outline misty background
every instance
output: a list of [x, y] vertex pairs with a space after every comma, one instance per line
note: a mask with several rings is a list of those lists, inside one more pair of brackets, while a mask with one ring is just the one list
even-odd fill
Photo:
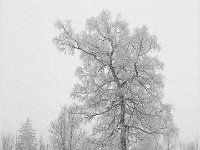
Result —
[[150, 0], [117, 0], [119, 1], [109, 0], [104, 1], [96, 0], [70, 0], [59, 0], [55, 1], [51, 0], [0, 0], [0, 132], [5, 131], [12, 131], [14, 134], [19, 128], [21, 123], [25, 121], [29, 115], [33, 123], [33, 128], [37, 130], [38, 135], [43, 134], [44, 139], [48, 139], [48, 131], [50, 122], [56, 118], [62, 105], [71, 103], [70, 94], [74, 85], [77, 81], [75, 74], [75, 69], [80, 63], [77, 53], [74, 58], [63, 54], [57, 50], [52, 40], [58, 33], [54, 26], [57, 19], [71, 19], [75, 31], [81, 31], [85, 26], [86, 19], [97, 15], [104, 9], [110, 10], [114, 18], [119, 13], [128, 22], [131, 29], [146, 24], [151, 34], [155, 34], [162, 48], [159, 56], [165, 65], [164, 71], [165, 81], [165, 95], [163, 101], [174, 105], [173, 113], [175, 122], [180, 129], [180, 138], [185, 141], [193, 140], [195, 136], [200, 135], [200, 40], [199, 31], [200, 23], [199, 0]]

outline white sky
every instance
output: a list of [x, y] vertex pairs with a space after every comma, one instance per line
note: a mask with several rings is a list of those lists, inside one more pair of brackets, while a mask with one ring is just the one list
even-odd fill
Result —
[[181, 138], [186, 141], [192, 140], [197, 133], [200, 137], [200, 54], [200, 38], [199, 33], [200, 23], [199, 4], [198, 0], [116, 0], [70, 0], [0, 0], [0, 132], [5, 131], [10, 131], [14, 132], [20, 127], [20, 123], [25, 121], [28, 115], [32, 120], [35, 128], [39, 134], [44, 134], [45, 138], [47, 136], [50, 121], [54, 120], [58, 114], [62, 105], [70, 102], [69, 96], [72, 89], [73, 85], [77, 80], [74, 74], [75, 69], [79, 62], [79, 56], [66, 56], [60, 53], [52, 42], [52, 38], [56, 36], [57, 32], [53, 25], [57, 19], [72, 19], [74, 27], [79, 31], [84, 28], [86, 19], [90, 17], [98, 15], [102, 9], [108, 9], [115, 17], [117, 13], [121, 13], [123, 18], [128, 22], [132, 30], [137, 26], [145, 24], [149, 27], [149, 31], [157, 36], [162, 48], [160, 55], [166, 66], [164, 71], [166, 87], [164, 101], [168, 102], [174, 105], [175, 109], [173, 113], [175, 117], [175, 123], [179, 126]]

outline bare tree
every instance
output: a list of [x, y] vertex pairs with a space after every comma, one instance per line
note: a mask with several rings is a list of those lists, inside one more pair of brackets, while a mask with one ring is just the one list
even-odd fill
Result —
[[6, 133], [8, 134], [3, 133], [2, 136], [2, 150], [12, 150], [14, 147], [15, 142], [14, 144], [14, 138], [12, 134]]
[[44, 143], [42, 136], [40, 136], [39, 143], [38, 142], [39, 150], [45, 150], [46, 149], [46, 145]]
[[180, 141], [179, 145], [179, 149], [182, 150], [199, 150], [199, 144], [200, 140], [199, 140], [198, 136], [195, 136], [194, 141], [188, 142], [184, 142]]
[[177, 141], [176, 141], [179, 135], [179, 129], [174, 125], [173, 120], [169, 119], [165, 120], [165, 129], [161, 132], [163, 133], [164, 145], [166, 146], [166, 150], [172, 150], [176, 149], [177, 143]]
[[161, 100], [163, 96], [163, 88], [164, 86], [161, 73], [160, 72], [163, 68], [163, 63], [159, 61], [156, 55], [159, 51], [160, 47], [155, 36], [149, 34], [147, 27], [137, 28], [131, 34], [127, 23], [119, 16], [116, 20], [112, 20], [111, 17], [110, 12], [104, 10], [99, 16], [90, 18], [87, 21], [85, 30], [77, 34], [73, 31], [70, 20], [66, 22], [58, 21], [55, 26], [62, 32], [53, 40], [59, 50], [73, 54], [75, 50], [80, 52], [81, 58], [83, 65], [77, 68], [76, 74], [82, 83], [76, 84], [71, 95], [74, 98], [79, 100], [82, 104], [82, 108], [80, 113], [84, 114], [89, 120], [94, 119], [97, 121], [93, 131], [102, 148], [107, 145], [115, 145], [121, 150], [126, 150], [131, 146], [139, 144], [148, 139], [155, 138], [161, 134], [161, 130], [164, 129], [164, 121], [169, 115], [168, 119], [171, 119], [171, 106], [163, 103]]
[[72, 106], [70, 107], [63, 107], [63, 108], [58, 118], [53, 122], [51, 124], [50, 130], [49, 130], [51, 134], [51, 137], [50, 137], [52, 145], [53, 145], [54, 149], [63, 150], [76, 150], [80, 141], [83, 137], [84, 136], [84, 132], [80, 129], [81, 117], [82, 116], [73, 112], [77, 110], [76, 106]]

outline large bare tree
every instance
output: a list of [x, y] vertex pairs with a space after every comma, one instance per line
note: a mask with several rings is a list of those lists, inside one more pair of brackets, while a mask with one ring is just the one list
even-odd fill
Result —
[[102, 11], [97, 17], [93, 17], [87, 20], [85, 30], [79, 33], [75, 33], [71, 26], [70, 20], [65, 22], [59, 21], [56, 22], [56, 27], [59, 29], [60, 33], [54, 40], [59, 50], [72, 54], [76, 51], [80, 51], [80, 58], [82, 61], [82, 65], [77, 68], [76, 74], [81, 82], [76, 84], [71, 95], [74, 99], [78, 99], [81, 103], [82, 108], [80, 113], [84, 114], [90, 120], [95, 118], [96, 122], [93, 132], [97, 138], [101, 147], [108, 145], [113, 145], [122, 150], [126, 150], [130, 147], [136, 147], [139, 143], [143, 143], [152, 137], [156, 139], [164, 128], [165, 119], [172, 119], [171, 112], [171, 106], [162, 102], [161, 100], [163, 96], [163, 88], [164, 86], [161, 72], [163, 68], [163, 63], [158, 59], [157, 54], [161, 49], [157, 41], [156, 36], [149, 34], [147, 27], [136, 28], [132, 33], [128, 27], [128, 24], [118, 16], [114, 21], [111, 17], [110, 11]]

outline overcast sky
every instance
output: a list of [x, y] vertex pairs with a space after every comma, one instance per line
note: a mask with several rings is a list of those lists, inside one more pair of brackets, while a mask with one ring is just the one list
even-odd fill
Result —
[[62, 105], [69, 103], [71, 101], [69, 96], [73, 86], [77, 80], [74, 74], [76, 66], [80, 64], [79, 60], [79, 56], [68, 56], [60, 53], [52, 42], [52, 38], [56, 36], [58, 32], [53, 25], [57, 19], [71, 19], [75, 30], [80, 31], [85, 27], [85, 22], [87, 18], [98, 15], [101, 10], [105, 9], [110, 10], [114, 18], [119, 12], [126, 21], [127, 21], [132, 31], [136, 27], [146, 24], [149, 28], [150, 33], [158, 35], [157, 36], [162, 48], [160, 55], [161, 60], [165, 63], [165, 69], [163, 73], [165, 77], [165, 95], [163, 101], [167, 102], [174, 105], [174, 111], [173, 111], [175, 122], [180, 129], [180, 137], [186, 141], [192, 140], [197, 133], [200, 137], [200, 39], [199, 32], [200, 24], [199, 5], [198, 0], [119, 0], [53, 0], [0, 0], [0, 132], [5, 131], [12, 131], [13, 133], [20, 127], [20, 123], [25, 121], [26, 117], [29, 116], [33, 123], [33, 127], [38, 131], [38, 135], [42, 134], [47, 138], [49, 123], [56, 118]]

